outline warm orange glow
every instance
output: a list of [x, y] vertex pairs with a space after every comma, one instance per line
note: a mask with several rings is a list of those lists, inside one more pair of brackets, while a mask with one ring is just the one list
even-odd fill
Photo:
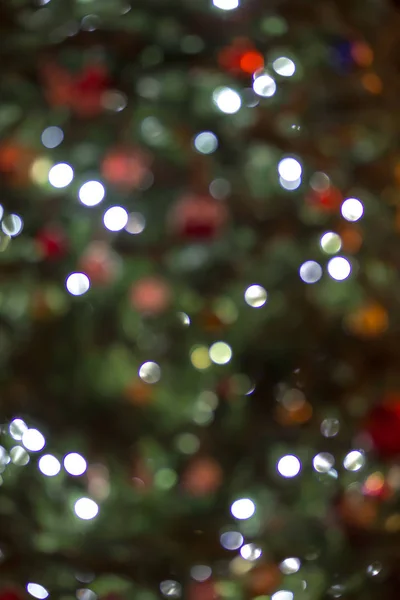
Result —
[[374, 56], [372, 49], [366, 44], [362, 42], [358, 42], [353, 45], [351, 52], [352, 56], [354, 60], [358, 65], [363, 67], [367, 67], [371, 66], [372, 62], [373, 62]]
[[264, 67], [264, 58], [259, 52], [255, 51], [248, 51], [242, 55], [240, 62], [240, 68], [245, 72], [251, 74]]
[[362, 84], [367, 91], [373, 94], [380, 94], [382, 91], [383, 85], [381, 80], [377, 74], [373, 73], [369, 73], [364, 75], [362, 79]]

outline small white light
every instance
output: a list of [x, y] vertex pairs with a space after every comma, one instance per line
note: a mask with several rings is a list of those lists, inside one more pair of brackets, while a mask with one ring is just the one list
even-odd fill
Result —
[[196, 565], [191, 568], [190, 572], [191, 576], [194, 580], [199, 582], [203, 582], [210, 578], [212, 574], [212, 570], [209, 566], [205, 565]]
[[363, 215], [364, 211], [364, 207], [360, 200], [355, 198], [349, 198], [344, 201], [342, 205], [341, 210], [342, 215], [347, 221], [354, 222], [358, 221]]
[[240, 548], [244, 542], [243, 534], [233, 531], [229, 532], [225, 532], [221, 534], [220, 538], [220, 542], [223, 547], [228, 550], [234, 551]]
[[313, 284], [317, 282], [321, 279], [323, 273], [322, 268], [317, 262], [313, 261], [307, 261], [302, 264], [299, 271], [300, 277], [305, 283], [309, 284]]
[[180, 598], [182, 594], [182, 587], [180, 583], [174, 580], [165, 580], [160, 583], [160, 590], [163, 595], [170, 598]]
[[39, 600], [43, 600], [49, 596], [49, 592], [44, 587], [39, 584], [35, 583], [28, 583], [27, 585], [27, 589], [28, 593]]
[[51, 149], [55, 148], [61, 144], [64, 138], [64, 134], [61, 128], [54, 126], [50, 126], [45, 129], [42, 133], [41, 138], [42, 143], [46, 148]]
[[218, 147], [218, 140], [215, 134], [209, 131], [205, 131], [196, 135], [193, 142], [196, 150], [202, 154], [212, 154]]
[[231, 512], [233, 516], [237, 519], [242, 520], [246, 520], [250, 518], [254, 515], [256, 509], [255, 505], [253, 501], [247, 498], [243, 498], [238, 500], [237, 500], [232, 504], [231, 508]]
[[221, 9], [222, 10], [233, 10], [239, 7], [239, 0], [213, 0], [213, 5], [217, 8]]
[[254, 544], [246, 544], [241, 547], [240, 552], [241, 556], [246, 560], [250, 561], [254, 561], [258, 559], [262, 554], [262, 550]]
[[60, 471], [61, 467], [60, 463], [57, 458], [53, 456], [48, 454], [41, 457], [38, 464], [40, 470], [45, 476], [51, 477], [57, 475]]
[[339, 235], [333, 232], [328, 232], [323, 234], [321, 238], [320, 243], [322, 250], [327, 254], [334, 254], [340, 250], [342, 245], [342, 241]]
[[230, 88], [226, 87], [218, 87], [213, 93], [213, 100], [217, 107], [223, 112], [227, 114], [234, 114], [238, 112], [241, 107], [242, 102], [240, 97], [238, 93], [234, 90]]
[[145, 217], [140, 213], [130, 213], [127, 224], [124, 229], [129, 233], [135, 235], [142, 233], [145, 229], [146, 223]]
[[334, 465], [335, 461], [334, 457], [330, 453], [322, 452], [318, 454], [313, 458], [313, 466], [316, 471], [320, 473], [328, 473]]
[[45, 445], [45, 439], [41, 432], [36, 429], [27, 429], [23, 434], [22, 438], [22, 442], [26, 449], [33, 452], [37, 452], [43, 449]]
[[15, 465], [20, 466], [24, 466], [28, 464], [30, 460], [30, 457], [27, 451], [21, 446], [14, 446], [10, 451], [10, 456], [11, 460]]
[[156, 363], [151, 361], [149, 361], [143, 364], [142, 364], [139, 370], [139, 377], [145, 382], [149, 384], [155, 384], [160, 380], [161, 376], [161, 370], [160, 366]]
[[328, 438], [333, 437], [334, 437], [339, 433], [340, 427], [340, 423], [338, 419], [334, 418], [325, 418], [321, 424], [321, 432], [323, 436]]
[[121, 230], [127, 225], [129, 217], [127, 211], [123, 207], [119, 206], [115, 206], [110, 208], [105, 212], [103, 220], [105, 226], [108, 230], [116, 232]]
[[70, 453], [65, 456], [63, 461], [65, 470], [71, 475], [75, 476], [79, 476], [86, 472], [87, 466], [87, 462], [82, 456], [77, 453]]
[[253, 89], [256, 94], [262, 97], [271, 97], [275, 94], [276, 90], [276, 84], [273, 78], [267, 74], [263, 74], [255, 78], [253, 85]]
[[65, 163], [58, 163], [51, 168], [48, 175], [48, 178], [51, 185], [56, 188], [63, 188], [67, 186], [72, 182], [74, 175], [73, 170], [71, 166]]
[[271, 596], [271, 600], [293, 600], [294, 598], [294, 594], [290, 591], [284, 590], [280, 590]]
[[24, 421], [20, 419], [17, 418], [12, 420], [9, 426], [9, 432], [12, 438], [16, 440], [22, 440], [23, 434], [28, 428]]
[[90, 520], [96, 517], [99, 511], [98, 505], [92, 500], [88, 498], [81, 498], [75, 502], [74, 509], [76, 515], [81, 519], [86, 520]]
[[78, 195], [81, 203], [89, 207], [97, 205], [104, 199], [105, 193], [105, 189], [102, 183], [98, 181], [88, 181], [80, 187]]
[[350, 275], [351, 271], [351, 264], [346, 258], [342, 257], [334, 257], [329, 261], [328, 266], [328, 271], [330, 276], [337, 281], [341, 281], [346, 279]]
[[11, 236], [9, 237], [14, 237], [20, 234], [23, 228], [23, 222], [20, 216], [16, 214], [8, 214], [4, 219], [1, 225], [2, 230], [5, 234]]
[[256, 284], [247, 288], [245, 295], [245, 300], [248, 305], [254, 308], [259, 308], [265, 305], [267, 301], [267, 291], [261, 286]]
[[295, 63], [290, 59], [286, 57], [281, 57], [276, 59], [273, 63], [273, 67], [276, 72], [280, 75], [286, 77], [290, 77], [295, 73], [296, 69]]
[[365, 464], [365, 455], [359, 451], [355, 450], [348, 453], [345, 458], [343, 462], [345, 469], [354, 472], [360, 470]]
[[286, 478], [292, 478], [298, 475], [301, 469], [301, 462], [296, 456], [292, 455], [286, 455], [279, 460], [277, 465], [277, 469], [280, 474], [281, 475]]
[[279, 175], [285, 180], [290, 182], [294, 182], [301, 178], [302, 172], [302, 167], [299, 161], [294, 158], [289, 157], [283, 159], [279, 162], [278, 169]]
[[230, 346], [224, 342], [216, 342], [210, 347], [209, 354], [211, 361], [219, 365], [224, 365], [230, 362], [232, 355], [232, 350]]
[[78, 296], [85, 294], [89, 290], [90, 286], [90, 281], [86, 274], [82, 273], [72, 273], [67, 277], [66, 282], [66, 287], [68, 291], [71, 295]]
[[287, 574], [292, 574], [298, 572], [300, 568], [301, 564], [300, 560], [298, 558], [290, 557], [281, 562], [279, 566], [280, 569], [282, 573]]
[[288, 181], [284, 179], [281, 177], [279, 177], [280, 186], [289, 191], [293, 191], [299, 188], [302, 182], [302, 178], [301, 177], [294, 181]]

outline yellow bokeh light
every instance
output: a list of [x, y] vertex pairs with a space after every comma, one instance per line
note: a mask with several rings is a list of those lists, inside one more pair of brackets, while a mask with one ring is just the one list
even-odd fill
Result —
[[191, 351], [190, 358], [192, 364], [196, 369], [200, 370], [204, 370], [210, 367], [211, 363], [208, 350], [206, 346], [199, 346]]
[[232, 355], [232, 350], [230, 346], [224, 342], [220, 341], [213, 344], [210, 348], [209, 352], [209, 356], [212, 362], [219, 365], [224, 365], [230, 362]]

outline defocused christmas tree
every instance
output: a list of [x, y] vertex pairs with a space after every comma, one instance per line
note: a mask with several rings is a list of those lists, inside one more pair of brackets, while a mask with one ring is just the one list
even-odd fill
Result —
[[0, 373], [1, 381], [0, 600], [43, 599], [82, 600], [152, 600], [165, 597], [193, 600], [353, 600], [398, 599], [400, 591], [400, 315], [399, 110], [400, 80], [398, 3], [387, 0], [149, 0], [29, 0], [2, 0], [0, 7], [0, 175], [1, 205]]

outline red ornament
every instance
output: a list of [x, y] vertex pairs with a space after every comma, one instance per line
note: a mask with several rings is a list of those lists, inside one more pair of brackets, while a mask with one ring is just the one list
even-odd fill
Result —
[[155, 277], [148, 277], [142, 279], [134, 284], [131, 289], [130, 299], [133, 307], [140, 312], [144, 313], [157, 314], [164, 312], [170, 303], [171, 293], [169, 286], [163, 279]]
[[190, 464], [183, 477], [183, 487], [190, 495], [199, 497], [214, 493], [221, 485], [223, 477], [223, 472], [219, 464], [214, 459], [206, 457], [201, 458], [197, 458]]
[[217, 600], [221, 597], [217, 592], [214, 582], [210, 580], [203, 582], [194, 582], [190, 583], [188, 591], [188, 600]]
[[122, 147], [111, 150], [103, 159], [101, 170], [103, 176], [107, 182], [128, 190], [139, 188], [149, 174], [152, 160], [150, 155], [140, 149], [133, 147]]
[[174, 234], [187, 239], [203, 241], [210, 241], [219, 235], [222, 231], [228, 220], [228, 211], [225, 204], [212, 198], [211, 196], [201, 195], [189, 194], [178, 201], [172, 208], [170, 215], [170, 226]]
[[120, 270], [120, 265], [119, 258], [109, 247], [105, 242], [92, 242], [83, 255], [79, 263], [80, 268], [89, 278], [94, 285], [107, 285], [113, 282], [118, 277]]
[[35, 240], [39, 251], [43, 258], [50, 260], [56, 260], [62, 258], [65, 254], [67, 250], [67, 240], [64, 231], [55, 225], [54, 227], [48, 227], [41, 230], [37, 235]]
[[366, 425], [366, 431], [370, 437], [373, 443], [375, 451], [381, 456], [385, 458], [391, 458], [400, 455], [400, 397], [396, 395], [388, 397], [383, 405], [377, 407], [372, 410], [368, 417]]

